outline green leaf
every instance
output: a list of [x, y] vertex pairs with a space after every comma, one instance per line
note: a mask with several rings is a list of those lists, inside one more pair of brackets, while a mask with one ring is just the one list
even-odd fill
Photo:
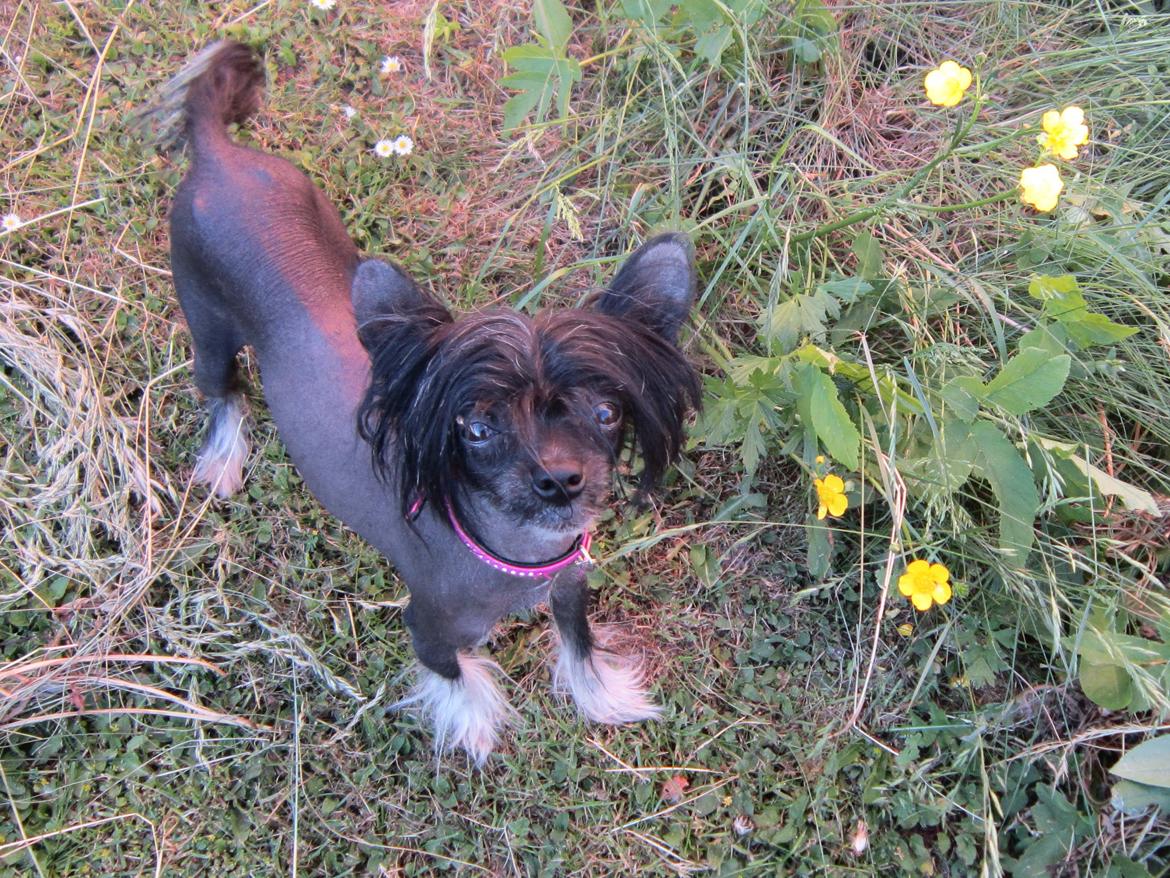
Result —
[[647, 26], [651, 26], [667, 12], [669, 11], [672, 5], [672, 0], [621, 0], [621, 6], [626, 17], [640, 21]]
[[1170, 735], [1165, 734], [1144, 742], [1128, 752], [1119, 759], [1110, 770], [1112, 774], [1135, 782], [1162, 788], [1170, 788]]
[[831, 377], [810, 364], [801, 364], [795, 369], [794, 386], [798, 394], [797, 403], [798, 412], [806, 429], [810, 424], [817, 437], [832, 457], [851, 470], [857, 469], [859, 464], [860, 435], [840, 400], [836, 386]]
[[[1132, 816], [1142, 813], [1152, 804], [1165, 814], [1170, 813], [1170, 793], [1167, 789], [1123, 779], [1113, 785], [1110, 804], [1119, 811]], [[1148, 872], [1140, 872], [1136, 874], [1150, 875]]]
[[984, 400], [995, 404], [1011, 414], [1022, 415], [1046, 404], [1060, 392], [1067, 378], [1071, 364], [1071, 357], [1065, 354], [1054, 357], [1046, 351], [1036, 348], [1025, 348], [1007, 362], [999, 374], [986, 385], [983, 396]]
[[1139, 330], [1135, 327], [1130, 327], [1114, 322], [1103, 314], [1086, 311], [1083, 316], [1075, 320], [1062, 321], [1071, 339], [1082, 349], [1115, 343], [1136, 334]]
[[982, 383], [972, 376], [961, 376], [950, 381], [940, 389], [940, 394], [947, 406], [947, 414], [967, 423], [974, 421], [979, 411], [979, 397], [983, 392]]
[[1028, 289], [1029, 295], [1040, 300], [1046, 300], [1063, 297], [1071, 293], [1079, 292], [1079, 285], [1074, 275], [1067, 274], [1059, 276], [1035, 275], [1030, 279]]
[[1102, 314], [1089, 311], [1076, 279], [1071, 275], [1052, 276], [1041, 275], [1031, 278], [1028, 289], [1031, 296], [1044, 302], [1044, 314], [1055, 320], [1066, 329], [1070, 339], [1082, 349], [1116, 343], [1136, 333], [1139, 329], [1116, 323]]
[[830, 536], [830, 528], [810, 514], [806, 523], [807, 554], [806, 565], [810, 576], [816, 579], [822, 578], [828, 574], [831, 568], [832, 552], [832, 542]]
[[851, 304], [874, 290], [873, 285], [859, 277], [843, 278], [818, 284], [817, 290], [829, 293], [845, 304]]
[[765, 337], [777, 344], [782, 353], [793, 349], [802, 336], [808, 335], [815, 340], [822, 340], [826, 332], [825, 320], [840, 316], [840, 303], [821, 289], [817, 289], [810, 295], [798, 294], [765, 313], [761, 330]]
[[863, 278], [870, 279], [875, 279], [883, 276], [884, 253], [878, 239], [867, 231], [862, 231], [855, 236], [851, 249], [858, 263], [858, 275]]
[[1151, 493], [1129, 483], [1112, 476], [1089, 462], [1079, 454], [1077, 446], [1039, 437], [1033, 437], [1038, 444], [1060, 458], [1069, 462], [1085, 476], [1091, 479], [1100, 495], [1117, 497], [1128, 510], [1147, 513], [1155, 517], [1161, 517], [1161, 511], [1155, 498]]
[[1133, 698], [1133, 685], [1130, 675], [1122, 668], [1113, 664], [1095, 664], [1081, 661], [1079, 679], [1082, 690], [1087, 697], [1099, 706], [1108, 710], [1122, 710], [1129, 706]]
[[572, 32], [572, 21], [560, 0], [533, 0], [533, 15], [536, 21], [538, 31], [558, 54], [562, 54]]
[[507, 100], [504, 109], [504, 127], [506, 131], [515, 130], [529, 113], [535, 110], [538, 121], [544, 119], [555, 96], [560, 118], [567, 115], [569, 97], [572, 85], [581, 79], [581, 67], [575, 59], [567, 58], [543, 46], [529, 44], [510, 48], [502, 52], [503, 59], [514, 72], [501, 78], [501, 84], [520, 92]]
[[1021, 562], [1025, 559], [1034, 541], [1034, 521], [1039, 505], [1039, 498], [1035, 487], [1031, 470], [1016, 447], [991, 422], [980, 420], [971, 426], [971, 438], [978, 450], [975, 471], [989, 483], [998, 503], [1000, 536], [999, 545], [1001, 550]]

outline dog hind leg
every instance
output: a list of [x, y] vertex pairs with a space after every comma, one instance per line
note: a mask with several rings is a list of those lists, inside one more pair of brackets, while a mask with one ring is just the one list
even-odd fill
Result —
[[182, 262], [172, 254], [176, 288], [191, 334], [195, 358], [194, 373], [196, 385], [205, 396], [209, 416], [206, 437], [198, 455], [192, 479], [208, 485], [221, 498], [229, 497], [243, 485], [243, 466], [250, 447], [246, 404], [236, 356], [244, 343], [236, 325], [199, 283], [197, 273], [181, 268]]
[[553, 586], [550, 600], [560, 642], [553, 674], [554, 690], [571, 695], [579, 710], [588, 720], [608, 724], [619, 724], [658, 718], [662, 712], [645, 691], [643, 671], [638, 660], [611, 652], [597, 643], [587, 618], [589, 593], [585, 576], [571, 572], [560, 576]]

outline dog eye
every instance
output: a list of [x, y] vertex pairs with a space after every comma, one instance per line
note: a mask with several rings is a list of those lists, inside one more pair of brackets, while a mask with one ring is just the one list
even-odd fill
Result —
[[458, 417], [456, 421], [467, 440], [475, 444], [481, 444], [487, 442], [494, 435], [496, 431], [483, 421], [477, 420], [466, 420], [462, 417]]
[[598, 424], [604, 427], [614, 426], [620, 419], [620, 412], [618, 408], [615, 404], [607, 402], [603, 402], [596, 405], [593, 410], [595, 418]]

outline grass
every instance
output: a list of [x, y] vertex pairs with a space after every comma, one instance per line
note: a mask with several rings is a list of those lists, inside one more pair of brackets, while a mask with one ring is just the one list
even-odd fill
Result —
[[[1089, 462], [1167, 507], [1170, 310], [1167, 305], [1170, 16], [1155, 2], [837, 3], [776, 4], [708, 63], [688, 17], [635, 26], [610, 3], [573, 5], [568, 54], [585, 63], [565, 120], [538, 119], [505, 136], [502, 51], [532, 41], [530, 13], [488, 0], [434, 4], [449, 25], [423, 40], [431, 2], [346, 2], [324, 14], [303, 3], [37, 4], [13, 3], [3, 30], [1, 209], [28, 222], [0, 239], [0, 519], [0, 876], [189, 875], [612, 874], [1166, 874], [1170, 828], [1163, 811], [1116, 805], [1110, 768], [1119, 754], [1168, 727], [1166, 520], [1102, 497], [1050, 443], [1075, 446]], [[688, 348], [710, 377], [707, 410], [654, 509], [621, 508], [602, 526], [597, 615], [648, 657], [665, 720], [616, 730], [587, 727], [548, 693], [547, 622], [540, 613], [503, 624], [494, 646], [523, 722], [485, 771], [430, 756], [428, 734], [409, 716], [383, 712], [404, 691], [411, 652], [399, 615], [406, 593], [388, 565], [309, 497], [262, 413], [244, 494], [216, 502], [186, 483], [203, 420], [191, 384], [188, 340], [167, 274], [166, 212], [184, 161], [155, 154], [126, 122], [197, 48], [227, 34], [266, 48], [270, 95], [238, 137], [296, 161], [339, 207], [359, 247], [401, 260], [455, 306], [566, 304], [604, 283], [631, 243], [664, 226], [693, 232], [703, 281]], [[1022, 452], [1041, 492], [1031, 554], [1004, 554], [995, 472], [956, 482], [934, 451], [949, 411], [941, 389], [958, 375], [990, 380], [1017, 351], [1023, 331], [1053, 322], [1027, 289], [1033, 274], [1075, 274], [1089, 308], [1139, 332], [1108, 345], [1074, 350], [1060, 395], [1022, 415], [987, 405], [979, 416]], [[804, 340], [862, 367], [863, 381], [835, 380], [864, 444], [857, 471], [828, 461], [852, 482], [849, 513], [826, 528], [809, 517], [818, 437], [808, 438], [789, 371]], [[1046, 108], [1083, 105], [1094, 135], [1083, 157], [1062, 167], [1068, 187], [1054, 215], [1037, 216], [1010, 197]], [[910, 556], [945, 561], [960, 587], [948, 606], [917, 616], [889, 584]], [[985, 101], [943, 112], [921, 100], [921, 75], [946, 56], [978, 67]], [[791, 302], [813, 304], [819, 285], [861, 279], [872, 289], [789, 332], [775, 322]], [[1085, 695], [1087, 667], [1131, 698], [1111, 711]], [[931, 413], [892, 412], [867, 388], [884, 379]], [[408, 160], [377, 160], [372, 143], [405, 131], [417, 145]], [[404, 74], [378, 78], [382, 54], [402, 56]], [[955, 150], [907, 185], [970, 122]]]

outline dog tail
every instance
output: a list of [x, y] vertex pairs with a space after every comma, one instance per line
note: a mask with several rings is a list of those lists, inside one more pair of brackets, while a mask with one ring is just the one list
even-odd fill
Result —
[[226, 125], [242, 122], [257, 110], [264, 89], [265, 75], [261, 61], [250, 48], [237, 42], [219, 41], [201, 50], [176, 76], [163, 86], [156, 101], [138, 114], [134, 124], [165, 152], [190, 140], [196, 148], [227, 139]]

